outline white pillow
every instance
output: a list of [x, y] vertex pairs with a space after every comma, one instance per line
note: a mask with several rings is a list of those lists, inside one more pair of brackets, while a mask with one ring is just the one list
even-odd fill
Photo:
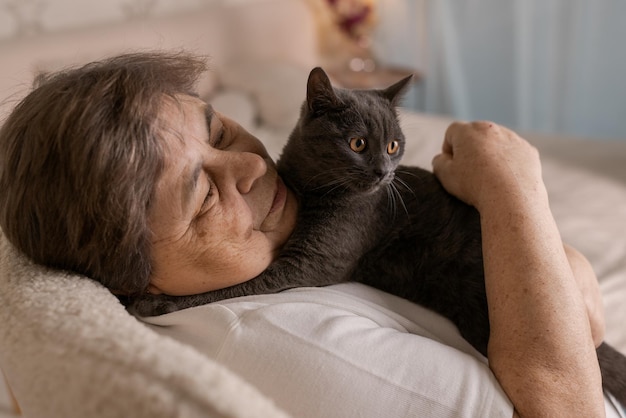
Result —
[[247, 93], [254, 100], [261, 123], [273, 128], [281, 129], [292, 128], [298, 119], [301, 105], [306, 98], [306, 85], [310, 69], [287, 63], [241, 63], [228, 65], [226, 70], [221, 74], [222, 85], [229, 90], [233, 89]]
[[250, 95], [238, 90], [232, 89], [225, 89], [219, 91], [213, 96], [209, 100], [214, 109], [227, 116], [240, 124], [245, 129], [250, 131], [255, 127], [257, 118], [257, 109]]

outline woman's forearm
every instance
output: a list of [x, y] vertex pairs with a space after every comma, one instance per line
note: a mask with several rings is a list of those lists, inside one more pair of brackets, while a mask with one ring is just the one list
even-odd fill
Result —
[[587, 416], [592, 417], [605, 416], [600, 375], [586, 309], [562, 245], [560, 236], [548, 205], [547, 195], [542, 184], [538, 184], [535, 192], [516, 194], [515, 187], [509, 187], [506, 195], [494, 194], [494, 199], [483, 201], [480, 208], [484, 250], [485, 276], [491, 325], [489, 348], [490, 366], [514, 404], [519, 415], [525, 417]]
[[[479, 121], [470, 123], [454, 123], [447, 129], [441, 152], [433, 160], [433, 170], [449, 192], [477, 208], [481, 216], [485, 278], [491, 329], [488, 351], [490, 367], [516, 408], [516, 414], [523, 417], [604, 417], [604, 406], [600, 373], [585, 302], [573, 274], [580, 266], [570, 266], [558, 231], [550, 210], [537, 150], [513, 131], [491, 122]], [[602, 315], [590, 319], [598, 334], [602, 334]], [[592, 313], [598, 300], [593, 298], [587, 301]], [[590, 285], [593, 275], [581, 277], [586, 285]]]

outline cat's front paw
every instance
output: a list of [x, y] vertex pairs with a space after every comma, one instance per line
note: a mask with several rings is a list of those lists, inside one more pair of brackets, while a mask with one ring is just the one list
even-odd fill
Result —
[[161, 315], [177, 311], [181, 309], [178, 304], [174, 301], [173, 297], [168, 295], [158, 295], [146, 294], [133, 298], [127, 308], [130, 313], [136, 316], [142, 317], [155, 316]]

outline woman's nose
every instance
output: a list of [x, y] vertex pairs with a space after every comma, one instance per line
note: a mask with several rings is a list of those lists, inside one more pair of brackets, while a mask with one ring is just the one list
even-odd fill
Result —
[[249, 152], [234, 152], [232, 156], [232, 163], [230, 168], [235, 179], [237, 190], [242, 194], [246, 194], [250, 192], [256, 180], [264, 176], [267, 171], [267, 163], [260, 155]]

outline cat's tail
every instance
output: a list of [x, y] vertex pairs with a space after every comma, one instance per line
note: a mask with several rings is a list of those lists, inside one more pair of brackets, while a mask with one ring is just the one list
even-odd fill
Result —
[[626, 408], [626, 356], [619, 352], [609, 345], [604, 342], [596, 349], [601, 372], [604, 390], [608, 392]]

